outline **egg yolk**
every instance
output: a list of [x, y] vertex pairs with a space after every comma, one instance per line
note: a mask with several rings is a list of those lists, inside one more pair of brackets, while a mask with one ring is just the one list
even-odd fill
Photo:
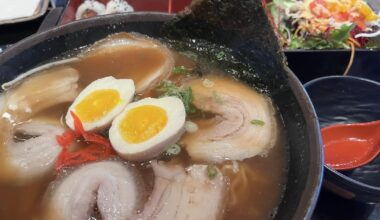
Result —
[[76, 105], [75, 112], [82, 122], [93, 122], [100, 119], [110, 112], [115, 107], [119, 104], [120, 100], [120, 95], [118, 91], [113, 89], [103, 89], [97, 90], [92, 92]]
[[135, 144], [143, 142], [151, 138], [156, 135], [166, 126], [168, 118], [165, 110], [160, 107], [152, 105], [144, 105], [132, 109], [128, 111], [121, 121], [119, 125], [119, 130], [124, 140], [130, 143]]

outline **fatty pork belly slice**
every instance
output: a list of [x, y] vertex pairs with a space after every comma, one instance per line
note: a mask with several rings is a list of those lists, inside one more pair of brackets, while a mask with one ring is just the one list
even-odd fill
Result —
[[56, 136], [63, 133], [64, 129], [58, 125], [55, 125], [43, 122], [29, 122], [16, 126], [13, 130], [13, 135], [17, 136], [19, 134], [27, 138], [23, 140], [18, 140], [10, 137], [5, 147], [6, 165], [9, 169], [14, 171], [12, 176], [16, 179], [22, 181], [30, 180], [48, 175], [52, 171], [56, 159], [61, 149], [61, 148], [56, 141]]
[[225, 160], [242, 160], [253, 157], [257, 155], [264, 155], [275, 145], [277, 138], [277, 123], [275, 117], [275, 111], [271, 102], [268, 98], [252, 89], [232, 79], [219, 76], [208, 76], [207, 80], [212, 83], [212, 87], [205, 84], [203, 79], [197, 79], [190, 82], [189, 85], [192, 89], [194, 98], [193, 104], [199, 109], [205, 112], [211, 113], [212, 117], [202, 118], [193, 121], [199, 125], [199, 129], [195, 132], [186, 134], [183, 139], [182, 143], [192, 159], [200, 161], [222, 162]]
[[43, 71], [35, 75], [29, 76], [13, 88], [8, 90], [5, 94], [5, 99], [3, 111], [10, 114], [12, 119], [18, 122], [26, 120], [41, 111], [53, 106], [63, 103], [67, 103], [73, 101], [78, 94], [78, 85], [79, 75], [78, 71], [70, 67], [53, 67], [52, 69]]
[[145, 206], [143, 212], [139, 215], [137, 219], [146, 220], [186, 220], [190, 219], [205, 220], [221, 219], [223, 214], [226, 198], [227, 182], [220, 171], [216, 169], [217, 175], [212, 179], [208, 177], [207, 170], [207, 165], [193, 165], [185, 170], [182, 166], [168, 166], [163, 163], [158, 163], [154, 160], [152, 164], [155, 176], [155, 185], [151, 196]]
[[[159, 85], [161, 81], [169, 77], [174, 66], [174, 57], [171, 51], [165, 45], [158, 41], [142, 34], [121, 32], [111, 35], [95, 43], [86, 51], [82, 54], [79, 61], [73, 64], [81, 73], [95, 75], [112, 75], [116, 78], [129, 78], [134, 81], [136, 88], [136, 93], [141, 94]], [[82, 80], [86, 83], [86, 78]]]
[[53, 212], [55, 216], [49, 216], [49, 219], [76, 220], [81, 220], [90, 219], [96, 205], [103, 220], [122, 220], [129, 219], [136, 214], [138, 210], [142, 207], [146, 195], [144, 185], [141, 178], [133, 167], [119, 161], [102, 161], [85, 165], [76, 170], [63, 179], [53, 191], [50, 203]]

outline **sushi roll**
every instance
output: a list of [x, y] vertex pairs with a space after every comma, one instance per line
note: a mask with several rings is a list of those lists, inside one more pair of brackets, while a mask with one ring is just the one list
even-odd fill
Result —
[[117, 13], [128, 12], [133, 12], [134, 10], [134, 8], [125, 1], [123, 0], [110, 0], [107, 4], [105, 12], [105, 14]]
[[105, 5], [97, 1], [93, 0], [86, 0], [77, 8], [76, 15], [76, 20], [84, 18], [87, 18], [103, 14], [105, 13], [106, 9]]

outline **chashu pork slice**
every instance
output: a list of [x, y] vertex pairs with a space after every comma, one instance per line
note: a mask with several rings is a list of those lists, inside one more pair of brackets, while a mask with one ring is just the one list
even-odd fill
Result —
[[[196, 132], [187, 133], [182, 140], [182, 142], [192, 159], [202, 161], [221, 162], [227, 160], [242, 160], [253, 157], [257, 155], [264, 155], [275, 145], [277, 138], [277, 122], [275, 118], [275, 111], [270, 99], [243, 84], [232, 79], [219, 76], [209, 76], [208, 79], [197, 79], [190, 82], [189, 85], [192, 89], [194, 98], [193, 103], [196, 107], [212, 116], [194, 120], [199, 128]], [[207, 80], [207, 85], [204, 81]]]
[[0, 137], [3, 143], [0, 150], [1, 167], [0, 172], [0, 179], [14, 181], [21, 183], [27, 182], [45, 177], [51, 173], [55, 162], [61, 149], [56, 140], [56, 136], [63, 133], [64, 129], [59, 123], [60, 118], [41, 120], [34, 118], [30, 120], [31, 117], [48, 108], [73, 101], [78, 93], [78, 87], [79, 73], [75, 69], [68, 67], [54, 67], [53, 69], [43, 71], [35, 75], [29, 76], [25, 80], [18, 82], [21, 78], [12, 82], [12, 87], [7, 90], [5, 94], [0, 96], [0, 128], [1, 132]]
[[11, 118], [17, 122], [23, 121], [28, 119], [34, 115], [50, 107], [64, 103], [68, 103], [74, 100], [79, 93], [78, 86], [79, 74], [77, 70], [70, 67], [55, 67], [50, 70], [46, 70], [34, 75], [30, 76], [13, 88], [8, 90], [5, 94], [4, 106], [3, 111], [11, 115]]
[[141, 177], [133, 167], [119, 161], [102, 161], [88, 164], [81, 167], [70, 174], [61, 181], [53, 191], [49, 204], [51, 209], [47, 212], [46, 219], [79, 220], [92, 219], [93, 215], [97, 214], [94, 210], [96, 206], [103, 220], [120, 220], [131, 219], [142, 206], [145, 199], [145, 187]]
[[143, 212], [136, 218], [143, 220], [185, 220], [189, 219], [206, 220], [211, 220], [220, 219], [223, 215], [226, 198], [227, 182], [219, 170], [215, 168], [216, 176], [211, 179], [207, 173], [207, 165], [193, 165], [185, 170], [182, 166], [170, 166], [154, 161], [152, 163], [155, 176], [155, 183], [153, 191], [148, 201], [145, 205]]
[[[10, 136], [6, 144], [2, 150], [3, 157], [1, 175], [1, 179], [3, 178], [21, 183], [30, 181], [45, 177], [50, 174], [53, 169], [55, 161], [61, 149], [56, 140], [56, 136], [61, 134], [65, 131], [61, 126], [46, 122], [40, 122], [34, 121], [21, 124], [17, 126], [12, 130], [3, 131], [5, 133], [9, 133], [5, 136]], [[22, 138], [15, 139], [13, 136], [17, 136], [21, 134]], [[7, 126], [2, 125], [3, 129], [7, 129]], [[11, 131], [14, 133], [10, 134]]]
[[[97, 75], [111, 75], [117, 78], [128, 78], [134, 80], [136, 88], [136, 93], [141, 94], [159, 85], [161, 81], [169, 77], [174, 66], [174, 57], [171, 51], [162, 43], [149, 37], [144, 35], [124, 32], [111, 35], [93, 44], [86, 52], [82, 54], [79, 61], [74, 63], [74, 67], [78, 69], [82, 74]], [[86, 84], [88, 79], [82, 79]]]

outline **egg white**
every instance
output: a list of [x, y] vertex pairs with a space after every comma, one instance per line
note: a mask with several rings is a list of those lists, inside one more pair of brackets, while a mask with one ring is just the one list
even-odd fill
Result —
[[[146, 98], [128, 105], [122, 113], [115, 118], [109, 131], [109, 137], [112, 145], [116, 152], [124, 159], [135, 161], [147, 161], [159, 155], [169, 146], [177, 142], [185, 131], [184, 127], [186, 115], [184, 104], [178, 97], [166, 97], [164, 98]], [[134, 144], [130, 143], [123, 139], [119, 126], [122, 120], [128, 112], [136, 107], [146, 105], [153, 105], [162, 108], [166, 113], [168, 119], [165, 126], [158, 134], [143, 142]]]
[[95, 130], [102, 129], [110, 125], [113, 119], [125, 108], [127, 104], [131, 102], [134, 96], [135, 92], [135, 88], [133, 80], [129, 79], [117, 79], [111, 76], [109, 76], [94, 81], [90, 84], [83, 90], [81, 92], [74, 101], [69, 108], [65, 118], [67, 126], [74, 130], [74, 122], [72, 117], [70, 113], [72, 111], [76, 114], [75, 108], [79, 103], [91, 93], [98, 90], [107, 89], [113, 89], [118, 91], [120, 96], [120, 100], [118, 105], [117, 105], [109, 112], [101, 118], [95, 121], [91, 122], [82, 122], [85, 131], [90, 131]]

